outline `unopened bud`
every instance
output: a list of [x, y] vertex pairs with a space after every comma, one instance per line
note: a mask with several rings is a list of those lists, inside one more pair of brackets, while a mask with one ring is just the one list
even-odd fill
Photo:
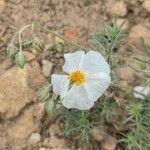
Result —
[[35, 49], [38, 54], [42, 54], [43, 52], [45, 47], [43, 43], [38, 37], [34, 37], [32, 43], [33, 48]]
[[23, 69], [25, 64], [25, 57], [23, 53], [23, 52], [20, 51], [20, 52], [16, 54], [15, 58], [16, 64], [17, 64], [19, 68]]
[[7, 47], [7, 53], [10, 58], [14, 59], [16, 54], [17, 54], [18, 50], [18, 49], [15, 45], [11, 44]]
[[38, 90], [37, 95], [39, 102], [44, 102], [48, 100], [51, 96], [51, 85], [47, 85]]
[[32, 41], [27, 39], [26, 39], [21, 42], [23, 43], [21, 43], [24, 48], [26, 48], [32, 45]]
[[59, 42], [60, 43], [56, 43], [55, 46], [56, 50], [60, 53], [63, 54], [64, 52], [64, 45], [63, 44]]
[[54, 113], [56, 109], [54, 101], [52, 99], [50, 100], [45, 103], [45, 107], [46, 111], [49, 116], [53, 116]]

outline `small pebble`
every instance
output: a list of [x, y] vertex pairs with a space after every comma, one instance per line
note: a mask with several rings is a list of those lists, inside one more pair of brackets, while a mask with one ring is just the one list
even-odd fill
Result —
[[39, 150], [50, 150], [50, 149], [42, 147], [40, 147]]
[[112, 15], [116, 15], [122, 17], [123, 17], [127, 14], [127, 10], [126, 5], [123, 1], [119, 1], [113, 4], [111, 9], [110, 12]]
[[150, 12], [150, 0], [145, 0], [142, 6], [143, 6], [143, 8], [149, 12]]
[[50, 76], [51, 72], [53, 66], [51, 62], [45, 59], [43, 59], [42, 62], [42, 71], [45, 76], [48, 77]]
[[32, 133], [31, 136], [30, 136], [28, 141], [30, 142], [28, 143], [35, 144], [41, 141], [41, 135], [38, 133]]

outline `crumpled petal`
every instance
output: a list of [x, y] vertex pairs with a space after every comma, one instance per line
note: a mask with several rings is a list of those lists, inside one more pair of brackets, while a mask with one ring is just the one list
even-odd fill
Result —
[[99, 74], [88, 75], [87, 78], [86, 84], [84, 84], [84, 87], [86, 91], [88, 94], [89, 99], [94, 100], [92, 101], [96, 101], [106, 90], [109, 86], [111, 82], [111, 80], [110, 76], [106, 75], [108, 74], [103, 73], [99, 73]]
[[140, 99], [144, 99], [144, 96], [148, 96], [149, 93], [150, 95], [150, 91], [149, 87], [140, 86], [136, 86], [135, 88], [134, 86], [134, 95], [135, 97]]
[[86, 92], [84, 87], [83, 86], [83, 85], [79, 86], [74, 86], [70, 89], [68, 93], [64, 98], [62, 102], [62, 103], [65, 107], [69, 109], [71, 108], [75, 108], [79, 110], [87, 110], [91, 108], [92, 106], [93, 108], [94, 102], [95, 101], [90, 100], [88, 97], [87, 92]]
[[61, 99], [67, 94], [69, 86], [69, 80], [67, 79], [67, 75], [57, 75], [53, 74], [51, 77], [51, 82], [53, 86], [53, 90], [55, 94], [60, 95]]
[[64, 54], [65, 62], [64, 66], [63, 67], [63, 71], [68, 72], [66, 73], [71, 73], [75, 71], [80, 70], [83, 64], [83, 60], [85, 55], [85, 52], [83, 51], [75, 51], [77, 52], [66, 54]]
[[102, 55], [98, 52], [92, 50], [86, 53], [84, 58], [83, 65], [82, 69], [87, 73], [93, 74], [94, 72], [94, 74], [102, 72], [108, 74], [109, 76], [110, 72], [110, 68], [108, 64]]

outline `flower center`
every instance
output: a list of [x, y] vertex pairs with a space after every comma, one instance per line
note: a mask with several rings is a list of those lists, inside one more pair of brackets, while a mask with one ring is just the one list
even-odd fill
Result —
[[85, 82], [85, 73], [80, 71], [76, 71], [74, 72], [69, 75], [68, 76], [68, 80], [69, 80], [74, 83], [74, 84], [78, 86]]

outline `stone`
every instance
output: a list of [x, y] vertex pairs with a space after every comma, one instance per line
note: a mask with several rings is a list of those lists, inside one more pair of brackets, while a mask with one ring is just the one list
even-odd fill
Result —
[[26, 51], [24, 51], [24, 56], [25, 54], [26, 61], [31, 61], [35, 59], [36, 57], [36, 55], [30, 52]]
[[49, 132], [50, 136], [60, 135], [61, 133], [59, 126], [56, 124], [52, 124], [49, 128]]
[[28, 86], [27, 79], [27, 73], [25, 68], [25, 71], [20, 70], [16, 67], [14, 67], [5, 72], [5, 74], [1, 75], [0, 78], [0, 83], [1, 81], [0, 88], [0, 104], [1, 102], [0, 108], [0, 112], [5, 115], [6, 119], [9, 119], [18, 115], [19, 111], [27, 104], [31, 102], [35, 101], [35, 95], [33, 90]]
[[57, 138], [56, 136], [52, 136], [49, 141], [49, 146], [52, 148], [57, 148], [62, 149], [63, 148], [67, 148], [67, 145], [64, 139], [62, 138]]
[[130, 88], [130, 87], [127, 81], [123, 80], [122, 80], [118, 82], [118, 86], [123, 90], [125, 91], [125, 90]]
[[5, 0], [0, 0], [0, 13], [1, 13], [5, 10], [6, 4]]
[[68, 148], [67, 144], [63, 138], [59, 138], [56, 136], [50, 136], [50, 138], [45, 138], [42, 144], [45, 148], [46, 147], [53, 149], [62, 149], [60, 150], [64, 149], [67, 149]]
[[112, 136], [108, 135], [104, 141], [102, 143], [102, 148], [105, 150], [115, 150], [117, 143], [117, 139]]
[[30, 108], [26, 109], [25, 110], [21, 116], [9, 127], [7, 131], [8, 133], [9, 138], [15, 141], [22, 140], [23, 140], [30, 136], [31, 134], [32, 133], [38, 130], [38, 124], [34, 122], [33, 112], [35, 105], [31, 106]]
[[49, 77], [51, 73], [52, 67], [53, 66], [51, 62], [45, 59], [43, 59], [42, 62], [42, 70], [43, 74], [47, 77]]
[[[10, 145], [10, 148], [8, 149], [17, 150], [21, 150], [26, 148], [26, 141], [24, 140], [19, 140], [19, 139], [16, 141], [12, 141], [8, 144]], [[13, 143], [13, 144], [9, 144], [11, 143]]]
[[49, 147], [49, 138], [44, 138], [44, 140], [42, 144], [43, 146], [48, 147]]
[[39, 150], [51, 150], [49, 148], [41, 147], [40, 146]]
[[[69, 148], [51, 148], [53, 149], [49, 149], [52, 150], [73, 150]], [[79, 148], [78, 150], [80, 150]]]
[[40, 86], [44, 84], [42, 83], [46, 83], [46, 78], [43, 76], [40, 65], [36, 61], [32, 61], [30, 64], [29, 72], [28, 72], [30, 75], [30, 77], [28, 81], [31, 83], [32, 83], [32, 85], [30, 84], [31, 87], [35, 88], [35, 86], [37, 90], [38, 89], [42, 87]]
[[150, 11], [150, 0], [145, 0], [142, 5], [144, 9], [148, 11], [149, 13]]
[[123, 17], [127, 14], [127, 10], [126, 5], [123, 1], [118, 1], [113, 4], [112, 2], [109, 9], [111, 10], [109, 10], [111, 15], [116, 15], [122, 17]]
[[1, 63], [0, 64], [0, 75], [4, 73], [11, 67], [13, 63], [12, 63], [11, 59], [7, 59]]
[[147, 43], [150, 43], [150, 30], [146, 27], [141, 24], [136, 24], [138, 25], [134, 25], [131, 29], [129, 33], [129, 38], [130, 38], [134, 39], [138, 41], [138, 44], [140, 42], [140, 38], [143, 37]]
[[0, 104], [1, 102], [0, 109], [0, 113], [2, 113], [5, 119], [12, 119], [12, 118], [17, 116], [19, 113], [27, 104], [32, 103], [36, 101], [36, 91], [35, 87], [37, 87], [45, 83], [45, 79], [40, 70], [39, 64], [36, 62], [32, 62], [35, 64], [31, 66], [28, 64], [26, 64], [23, 70], [21, 70], [16, 66], [13, 67], [5, 72], [4, 74], [0, 75]]
[[36, 121], [38, 121], [42, 120], [42, 119], [44, 116], [45, 112], [45, 108], [43, 103], [38, 103], [35, 108], [34, 111], [33, 115]]
[[125, 67], [123, 68], [119, 68], [117, 71], [117, 73], [120, 79], [124, 80], [128, 83], [133, 83], [134, 79], [134, 71], [129, 67]]
[[97, 127], [96, 127], [92, 129], [91, 132], [91, 133], [93, 137], [96, 141], [101, 142], [103, 139], [104, 141], [105, 135], [106, 137], [106, 132], [104, 130], [106, 129], [102, 128], [104, 129]]
[[28, 140], [30, 144], [33, 144], [34, 145], [41, 141], [41, 135], [37, 132], [33, 133], [32, 133]]

